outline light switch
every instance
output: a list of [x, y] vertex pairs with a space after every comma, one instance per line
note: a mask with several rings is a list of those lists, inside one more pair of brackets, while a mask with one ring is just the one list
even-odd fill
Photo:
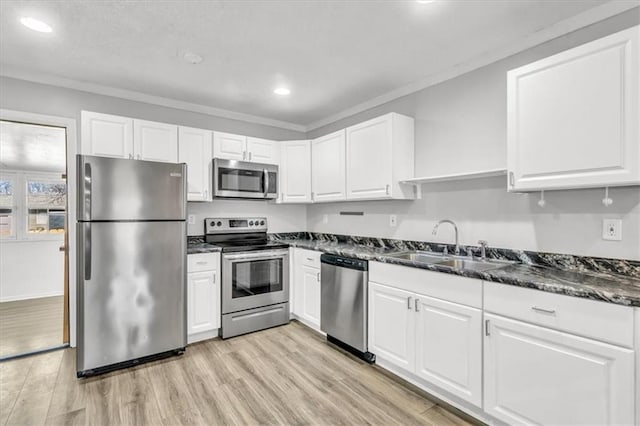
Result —
[[194, 225], [196, 220], [195, 215], [188, 215], [188, 224], [190, 225]]

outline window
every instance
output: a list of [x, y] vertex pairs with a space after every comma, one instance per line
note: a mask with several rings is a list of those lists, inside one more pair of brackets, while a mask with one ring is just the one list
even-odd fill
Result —
[[2, 175], [0, 178], [0, 239], [14, 239], [16, 236], [15, 209], [15, 198], [14, 194], [15, 186], [15, 175]]
[[61, 179], [59, 174], [21, 172], [10, 172], [0, 173], [0, 240], [15, 240], [20, 241], [38, 239], [58, 239], [63, 237], [65, 230], [67, 195], [67, 188], [65, 180]]
[[43, 235], [60, 234], [64, 233], [66, 201], [66, 185], [64, 181], [38, 176], [26, 176], [26, 201], [27, 213], [26, 232], [30, 235], [38, 234]]

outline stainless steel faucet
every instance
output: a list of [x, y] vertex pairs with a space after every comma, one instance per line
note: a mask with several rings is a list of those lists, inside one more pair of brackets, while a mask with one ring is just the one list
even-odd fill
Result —
[[488, 242], [485, 240], [479, 240], [478, 243], [480, 245], [481, 249], [481, 258], [482, 260], [486, 260], [486, 249], [488, 246]]
[[[435, 236], [440, 225], [440, 224], [445, 223], [451, 224], [454, 228], [455, 234], [455, 247], [454, 252], [455, 256], [460, 254], [459, 241], [459, 235], [457, 226], [454, 221], [447, 219], [443, 219], [445, 220], [440, 220], [434, 227], [432, 233]], [[445, 248], [445, 255], [446, 253], [446, 246]]]

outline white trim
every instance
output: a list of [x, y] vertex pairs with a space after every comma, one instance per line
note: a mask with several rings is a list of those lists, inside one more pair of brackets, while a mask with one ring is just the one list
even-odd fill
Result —
[[507, 170], [503, 168], [499, 169], [495, 169], [487, 170], [443, 175], [411, 178], [399, 182], [403, 184], [418, 185], [425, 183], [440, 182], [458, 180], [474, 179], [506, 175]]
[[162, 97], [147, 94], [135, 91], [118, 88], [61, 77], [45, 73], [23, 69], [4, 63], [0, 69], [1, 76], [87, 92], [155, 105], [187, 111], [211, 115], [218, 117], [258, 124], [277, 128], [302, 132], [306, 132], [306, 126], [288, 122], [219, 108]]
[[1, 303], [27, 300], [43, 298], [59, 296], [63, 296], [64, 292], [47, 292], [49, 293], [44, 293], [26, 296], [27, 297], [15, 296], [3, 298], [0, 298]]
[[469, 60], [453, 66], [441, 72], [427, 76], [419, 80], [366, 101], [320, 120], [311, 123], [306, 126], [306, 132], [311, 131], [399, 98], [462, 75], [538, 45], [626, 11], [639, 6], [637, 2], [611, 1], [602, 5], [593, 8], [521, 38], [501, 48], [493, 50]]
[[52, 116], [12, 110], [0, 109], [0, 120], [6, 120], [61, 127], [66, 128], [67, 163], [67, 195], [68, 199], [67, 203], [68, 237], [69, 244], [68, 251], [69, 306], [69, 332], [70, 346], [75, 348], [76, 344], [76, 261], [75, 257], [76, 219], [76, 164], [75, 157], [77, 153], [77, 133], [76, 120], [71, 118]]
[[219, 329], [217, 328], [215, 329], [197, 333], [189, 334], [187, 337], [187, 343], [188, 345], [206, 340], [217, 338], [219, 337]]

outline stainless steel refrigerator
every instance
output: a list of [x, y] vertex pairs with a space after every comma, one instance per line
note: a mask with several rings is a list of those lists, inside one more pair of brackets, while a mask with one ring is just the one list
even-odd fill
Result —
[[186, 344], [186, 165], [77, 155], [78, 188], [77, 231], [77, 311], [78, 325], [77, 376], [81, 377], [95, 374], [182, 352]]

